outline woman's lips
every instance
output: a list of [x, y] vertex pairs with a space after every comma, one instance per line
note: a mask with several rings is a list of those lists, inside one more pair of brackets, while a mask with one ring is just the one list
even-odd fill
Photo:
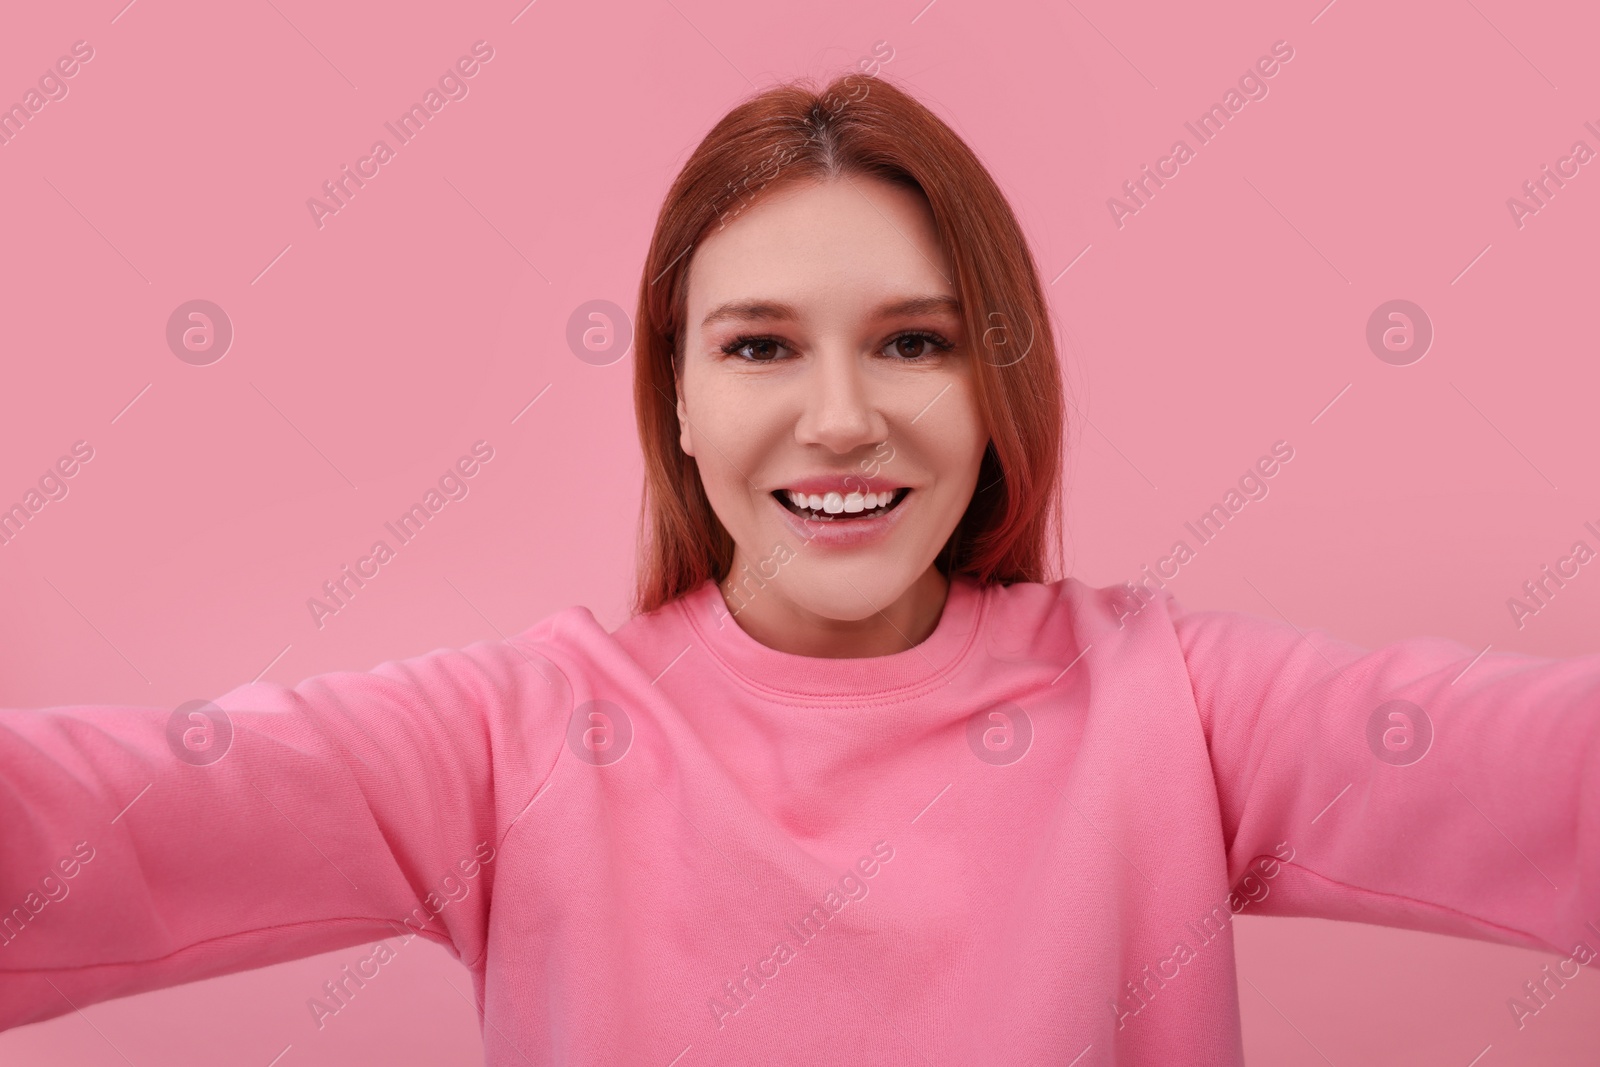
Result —
[[896, 508], [910, 490], [907, 486], [892, 490], [865, 494], [854, 491], [843, 493], [836, 491], [809, 494], [809, 500], [818, 502], [822, 505], [807, 503], [804, 495], [799, 502], [795, 498], [797, 494], [788, 489], [774, 490], [772, 494], [786, 509], [802, 518], [823, 521], [853, 521], [881, 516]]
[[894, 504], [885, 512], [878, 516], [862, 517], [859, 512], [853, 516], [842, 514], [824, 519], [809, 519], [794, 512], [774, 494], [766, 494], [789, 527], [805, 544], [842, 548], [854, 547], [869, 544], [885, 538], [900, 521], [902, 515], [910, 505], [914, 490], [905, 488], [900, 491]]

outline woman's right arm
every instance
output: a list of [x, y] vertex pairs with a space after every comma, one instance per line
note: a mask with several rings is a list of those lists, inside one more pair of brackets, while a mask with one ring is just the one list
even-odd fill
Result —
[[0, 711], [0, 1029], [53, 1017], [97, 1001], [329, 951], [369, 940], [420, 934], [440, 942], [470, 966], [483, 954], [499, 831], [525, 806], [554, 764], [571, 710], [567, 679], [522, 636], [382, 664], [371, 671], [322, 674], [296, 685], [248, 684], [208, 703], [169, 708], [96, 706]]

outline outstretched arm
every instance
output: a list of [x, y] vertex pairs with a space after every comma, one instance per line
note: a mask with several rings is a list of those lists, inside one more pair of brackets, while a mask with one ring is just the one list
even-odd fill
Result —
[[385, 663], [370, 672], [330, 672], [295, 685], [251, 684], [180, 709], [98, 706], [0, 711], [0, 1029], [45, 1019], [92, 1002], [319, 953], [370, 940], [424, 935], [471, 965], [483, 952], [499, 831], [522, 809], [554, 762], [565, 722], [567, 684], [557, 668], [519, 638]]
[[1453, 934], [1572, 954], [1578, 943], [1600, 951], [1600, 655], [1558, 660], [1508, 653], [1482, 654], [1444, 638], [1412, 638], [1371, 651], [1278, 622], [1230, 612], [1187, 612], [1168, 601], [1208, 743], [1224, 825], [1230, 881], [1237, 884], [1257, 857], [1293, 858], [1256, 866], [1252, 911], [1361, 921]]

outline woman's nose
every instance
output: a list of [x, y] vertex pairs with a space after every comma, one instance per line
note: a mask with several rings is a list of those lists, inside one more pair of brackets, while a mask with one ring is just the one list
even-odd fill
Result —
[[884, 439], [887, 435], [886, 422], [874, 401], [875, 386], [864, 371], [861, 360], [855, 353], [837, 350], [821, 353], [815, 357], [804, 383], [807, 392], [801, 416], [796, 428], [796, 440], [802, 444], [819, 444], [839, 454], [846, 454]]

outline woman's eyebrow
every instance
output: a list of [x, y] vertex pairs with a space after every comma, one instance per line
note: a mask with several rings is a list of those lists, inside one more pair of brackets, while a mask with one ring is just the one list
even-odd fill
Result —
[[[799, 311], [791, 305], [771, 300], [738, 300], [722, 304], [712, 310], [702, 322], [702, 328], [727, 320], [758, 321], [793, 320], [800, 317]], [[960, 314], [960, 302], [953, 297], [944, 295], [930, 295], [898, 299], [881, 304], [873, 313], [873, 317], [878, 318], [936, 313]]]
[[931, 295], [901, 299], [881, 305], [875, 314], [880, 318], [915, 315], [945, 313], [959, 317], [961, 312], [961, 306], [956, 298], [945, 295]]
[[775, 301], [753, 300], [727, 302], [713, 309], [702, 322], [702, 328], [726, 320], [756, 321], [791, 320], [799, 318], [799, 312], [791, 305]]

